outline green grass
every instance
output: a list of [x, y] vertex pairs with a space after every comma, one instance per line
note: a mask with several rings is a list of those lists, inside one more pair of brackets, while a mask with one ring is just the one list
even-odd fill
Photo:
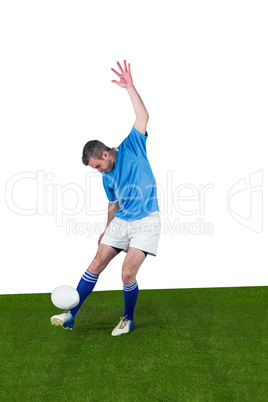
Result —
[[268, 318], [267, 309], [268, 291], [266, 287], [188, 289], [140, 291], [135, 314], [136, 328], [126, 336], [114, 337], [110, 335], [123, 312], [123, 291], [93, 292], [86, 301], [77, 316], [74, 331], [50, 325], [50, 316], [60, 312], [51, 303], [49, 294], [15, 295], [0, 295], [1, 329], [1, 344], [0, 401], [188, 401], [242, 401], [268, 401]]

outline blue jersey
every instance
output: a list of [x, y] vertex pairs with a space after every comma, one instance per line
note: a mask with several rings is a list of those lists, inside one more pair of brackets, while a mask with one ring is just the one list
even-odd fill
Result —
[[159, 211], [157, 196], [157, 191], [156, 182], [146, 154], [146, 142], [148, 135], [147, 130], [145, 135], [141, 134], [133, 125], [131, 132], [119, 146], [116, 150], [117, 158], [112, 171], [108, 172], [102, 171], [103, 184], [108, 200], [113, 203], [118, 201], [120, 209], [115, 213], [115, 217], [128, 221], [141, 219], [153, 212]]

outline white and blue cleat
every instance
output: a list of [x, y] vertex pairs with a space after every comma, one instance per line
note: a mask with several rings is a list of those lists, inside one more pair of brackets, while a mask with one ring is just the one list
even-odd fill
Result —
[[74, 319], [70, 311], [65, 311], [61, 314], [52, 316], [51, 319], [52, 326], [53, 325], [57, 326], [61, 326], [65, 329], [69, 329], [72, 330], [74, 326]]
[[130, 332], [135, 326], [134, 320], [129, 320], [126, 318], [127, 316], [120, 318], [121, 320], [119, 323], [114, 329], [111, 334], [113, 336], [117, 336], [124, 335]]

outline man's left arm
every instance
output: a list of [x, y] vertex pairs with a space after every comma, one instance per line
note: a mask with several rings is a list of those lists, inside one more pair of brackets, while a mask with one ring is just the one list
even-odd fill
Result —
[[149, 117], [147, 110], [141, 98], [133, 84], [133, 82], [131, 74], [130, 63], [128, 63], [128, 69], [126, 64], [126, 60], [124, 60], [124, 71], [118, 61], [117, 64], [121, 72], [120, 74], [112, 68], [112, 71], [116, 73], [121, 80], [118, 82], [114, 80], [112, 81], [122, 88], [126, 88], [132, 102], [136, 116], [136, 121], [135, 119], [134, 125], [135, 129], [144, 135], [145, 135]]

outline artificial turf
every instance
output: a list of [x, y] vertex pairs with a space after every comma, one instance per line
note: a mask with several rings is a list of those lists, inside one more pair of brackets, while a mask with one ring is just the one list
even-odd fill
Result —
[[73, 331], [50, 325], [50, 316], [61, 312], [51, 304], [50, 294], [0, 295], [1, 311], [1, 373], [0, 401], [188, 401], [240, 401], [268, 401], [268, 318], [267, 309], [268, 287], [242, 287], [237, 288], [184, 289], [164, 290], [140, 290], [135, 315], [136, 328], [125, 336], [114, 337], [110, 335], [123, 312], [123, 291], [93, 292], [86, 301], [77, 315]]

